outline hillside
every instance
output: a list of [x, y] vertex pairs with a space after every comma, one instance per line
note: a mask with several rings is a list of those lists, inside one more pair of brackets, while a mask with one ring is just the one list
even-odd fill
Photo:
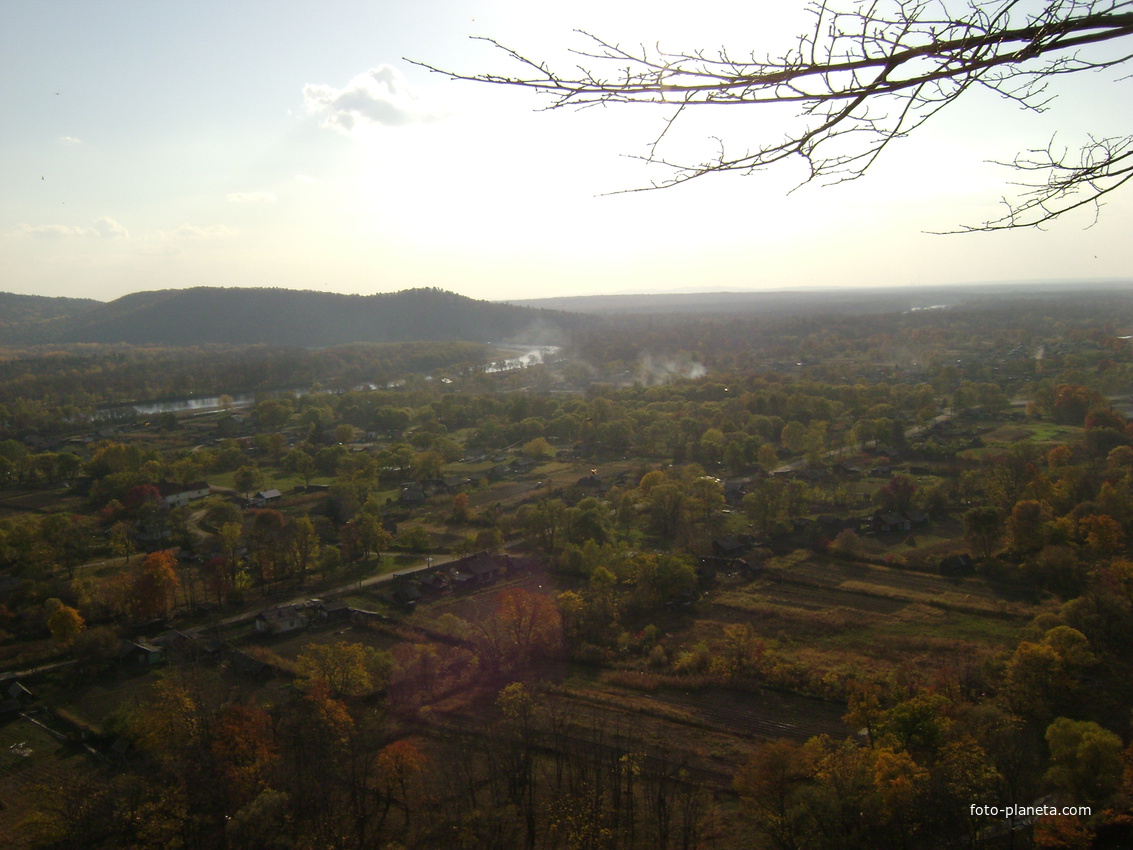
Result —
[[[564, 313], [479, 301], [438, 289], [418, 289], [364, 296], [280, 289], [202, 287], [184, 290], [169, 290], [135, 293], [104, 304], [91, 301], [58, 306], [53, 312], [47, 305], [40, 306], [41, 320], [31, 313], [0, 338], [2, 342], [107, 343], [188, 345], [207, 344], [275, 344], [322, 347], [358, 342], [396, 342], [426, 340], [500, 341], [511, 339], [554, 342], [580, 319]], [[72, 299], [39, 299], [48, 302]]]
[[80, 315], [100, 306], [100, 302], [90, 299], [54, 297], [0, 293], [0, 342], [13, 343], [23, 343], [39, 341], [44, 336], [57, 333]]

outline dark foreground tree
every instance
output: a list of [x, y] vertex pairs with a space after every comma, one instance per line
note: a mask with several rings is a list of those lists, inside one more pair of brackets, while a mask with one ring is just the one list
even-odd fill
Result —
[[[582, 62], [565, 74], [492, 39], [485, 39], [524, 67], [520, 75], [462, 74], [416, 63], [453, 78], [528, 88], [552, 97], [551, 107], [649, 103], [670, 111], [665, 129], [640, 159], [672, 168], [671, 176], [646, 188], [670, 187], [710, 173], [735, 171], [746, 174], [796, 157], [808, 165], [805, 181], [841, 182], [861, 176], [893, 140], [903, 138], [970, 89], [988, 88], [1018, 107], [1043, 112], [1053, 98], [1047, 88], [1056, 77], [1117, 67], [1133, 56], [1104, 46], [1133, 35], [1133, 3], [1128, 0], [911, 0], [841, 1], [842, 11], [825, 0], [810, 3], [814, 26], [781, 54], [735, 55], [723, 48], [673, 52], [641, 46], [628, 48], [582, 31], [589, 46], [575, 52]], [[1017, 197], [1005, 200], [1003, 216], [961, 230], [994, 230], [1039, 225], [1073, 209], [1100, 205], [1101, 198], [1133, 178], [1133, 135], [1091, 138], [1075, 152], [1054, 142], [1020, 154], [1009, 164], [1025, 176]], [[799, 114], [789, 126], [774, 125], [769, 137], [735, 152], [719, 140], [716, 154], [702, 162], [669, 161], [661, 147], [673, 122], [701, 106], [794, 104]]]

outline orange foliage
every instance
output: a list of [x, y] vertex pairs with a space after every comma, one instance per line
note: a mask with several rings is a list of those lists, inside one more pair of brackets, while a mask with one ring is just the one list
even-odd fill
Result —
[[238, 809], [256, 796], [264, 785], [267, 771], [276, 758], [276, 748], [272, 736], [272, 720], [262, 708], [235, 703], [227, 708], [216, 724], [211, 749], [217, 763], [217, 768], [228, 789], [228, 798], [234, 810]]
[[139, 619], [147, 619], [163, 615], [168, 611], [174, 594], [180, 585], [176, 572], [176, 558], [173, 552], [167, 549], [149, 554], [131, 577], [130, 594], [132, 614]]

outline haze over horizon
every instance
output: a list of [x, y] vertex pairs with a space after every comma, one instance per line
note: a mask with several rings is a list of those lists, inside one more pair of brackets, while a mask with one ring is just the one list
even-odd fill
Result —
[[[308, 3], [199, 2], [187, 7], [119, 0], [93, 5], [8, 0], [0, 5], [0, 68], [9, 84], [0, 93], [6, 124], [0, 148], [0, 291], [109, 300], [131, 292], [205, 285], [276, 287], [365, 294], [432, 285], [486, 301], [617, 293], [784, 290], [810, 287], [940, 285], [1001, 281], [1123, 279], [1133, 270], [1133, 195], [1114, 193], [1093, 228], [1087, 210], [1039, 230], [943, 237], [926, 234], [992, 218], [1013, 174], [991, 163], [1056, 139], [1072, 149], [1087, 136], [1122, 133], [1133, 82], [1099, 75], [1055, 80], [1058, 99], [1047, 114], [1026, 113], [989, 93], [976, 92], [891, 149], [863, 180], [835, 187], [809, 186], [787, 195], [800, 176], [789, 168], [744, 178], [726, 175], [659, 192], [602, 196], [665, 176], [624, 156], [643, 153], [665, 117], [656, 109], [535, 112], [542, 102], [518, 92], [447, 81], [408, 63], [402, 56], [462, 71], [512, 71], [497, 53], [469, 36], [490, 36], [531, 55], [569, 62], [568, 49], [581, 47], [575, 28], [631, 43], [661, 41], [670, 48], [731, 46], [775, 51], [808, 25], [797, 9], [707, 0], [690, 21], [685, 4], [626, 2], [614, 8], [589, 0], [560, 8], [537, 8], [512, 0]], [[720, 132], [742, 144], [744, 116], [708, 111], [675, 142], [696, 155]], [[735, 33], [759, 33], [759, 43], [736, 42]]]

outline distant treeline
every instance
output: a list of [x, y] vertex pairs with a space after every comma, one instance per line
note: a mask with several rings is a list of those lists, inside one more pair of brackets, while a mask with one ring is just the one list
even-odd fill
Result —
[[[966, 298], [964, 303], [930, 309], [901, 309], [883, 313], [837, 314], [819, 308], [826, 303], [823, 294], [815, 294], [816, 311], [793, 314], [721, 313], [607, 315], [594, 325], [578, 327], [573, 335], [575, 353], [595, 364], [635, 363], [645, 354], [682, 353], [712, 369], [757, 368], [777, 360], [823, 363], [824, 370], [837, 369], [839, 358], [870, 358], [877, 361], [924, 367], [950, 359], [955, 362], [960, 349], [971, 364], [972, 354], [982, 350], [1036, 346], [1025, 354], [1053, 357], [1056, 352], [1040, 352], [1037, 345], [1048, 339], [1101, 343], [1133, 332], [1133, 292], [1096, 290], [1076, 293], [1036, 294], [1022, 291]], [[969, 379], [987, 379], [987, 375], [972, 375]]]
[[44, 433], [64, 429], [77, 418], [88, 416], [97, 408], [113, 404], [221, 393], [261, 392], [320, 384], [329, 389], [346, 389], [362, 383], [384, 383], [411, 373], [429, 373], [438, 369], [462, 371], [491, 361], [495, 350], [485, 344], [469, 342], [414, 342], [382, 344], [356, 344], [318, 350], [262, 346], [208, 346], [184, 348], [91, 345], [54, 347], [42, 346], [8, 350], [0, 362], [0, 434], [12, 435], [34, 430]]

